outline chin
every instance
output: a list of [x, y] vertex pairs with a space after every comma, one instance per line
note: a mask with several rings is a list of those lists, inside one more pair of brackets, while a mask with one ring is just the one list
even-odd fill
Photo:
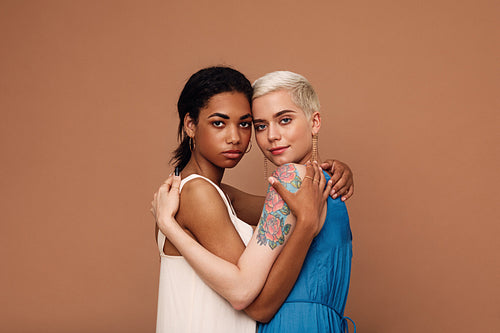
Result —
[[220, 167], [229, 169], [233, 168], [239, 163], [241, 159], [237, 159], [239, 160], [226, 160], [219, 164]]
[[272, 155], [268, 157], [269, 161], [275, 165], [276, 166], [280, 166], [286, 163], [288, 163], [285, 159], [284, 157], [280, 156], [274, 156]]

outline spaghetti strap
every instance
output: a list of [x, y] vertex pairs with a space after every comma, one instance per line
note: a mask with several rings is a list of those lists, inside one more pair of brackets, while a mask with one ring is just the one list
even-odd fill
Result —
[[232, 215], [236, 215], [233, 208], [231, 203], [225, 193], [221, 190], [219, 186], [214, 183], [214, 182], [207, 178], [198, 174], [192, 174], [181, 180], [180, 191], [181, 191], [184, 185], [189, 181], [196, 178], [201, 178], [208, 182], [215, 187], [218, 192], [223, 200], [227, 208], [229, 214]]
[[[225, 193], [213, 182], [209, 179], [205, 177], [198, 174], [192, 174], [181, 180], [179, 191], [182, 191], [183, 186], [188, 182], [193, 179], [198, 178], [202, 178], [216, 188], [218, 192], [225, 204], [229, 215], [237, 231], [240, 233], [242, 228], [239, 223], [235, 223], [233, 219], [237, 219], [236, 215], [231, 203]], [[166, 237], [160, 230], [158, 231], [157, 242], [158, 247], [161, 257], [166, 255], [163, 250], [166, 239]], [[251, 235], [253, 231], [249, 234]]]
[[[256, 322], [242, 312], [234, 309], [230, 304], [202, 281], [182, 255], [168, 255], [163, 253], [163, 246], [166, 242], [165, 237], [160, 231], [157, 237], [158, 245], [160, 249], [160, 273], [158, 297], [156, 333], [182, 332], [186, 333], [207, 332], [230, 333], [234, 332], [243, 333], [256, 333]], [[214, 183], [202, 176], [194, 174], [181, 180], [180, 190], [184, 184], [195, 178], [203, 178], [217, 189], [223, 201], [227, 205], [228, 217], [235, 228], [244, 244], [248, 244], [253, 234], [252, 227], [239, 219], [236, 215], [231, 213], [228, 197]], [[195, 208], [201, 211], [211, 208], [199, 205]], [[193, 221], [193, 223], [204, 223], [202, 214], [199, 221]], [[213, 191], [212, 199], [219, 200]], [[219, 205], [223, 213], [223, 208]]]
[[158, 229], [157, 243], [159, 250], [160, 254], [164, 255], [164, 254], [163, 250], [166, 238], [164, 234]]

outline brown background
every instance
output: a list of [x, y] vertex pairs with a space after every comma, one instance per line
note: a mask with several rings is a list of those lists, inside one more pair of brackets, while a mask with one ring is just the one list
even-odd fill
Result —
[[[0, 135], [1, 139], [0, 190], [1, 291], [0, 328], [2, 332], [153, 332], [155, 325], [158, 278], [158, 256], [153, 237], [153, 223], [148, 211], [153, 192], [170, 171], [168, 166], [169, 152], [175, 148], [176, 100], [188, 76], [207, 65], [228, 64], [244, 72], [251, 81], [271, 70], [286, 69], [304, 74], [315, 85], [322, 102], [323, 126], [320, 138], [321, 155], [347, 161], [355, 173], [356, 194], [348, 203], [354, 240], [352, 281], [346, 314], [355, 319], [360, 333], [413, 332], [500, 332], [499, 211], [499, 123], [498, 2], [494, 1], [284, 1], [4, 1], [0, 1]], [[254, 149], [225, 180], [255, 193], [263, 193], [262, 160], [254, 144]]]

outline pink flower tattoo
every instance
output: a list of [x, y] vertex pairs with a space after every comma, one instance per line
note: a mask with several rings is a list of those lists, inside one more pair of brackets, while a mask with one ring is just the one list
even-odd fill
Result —
[[[285, 236], [289, 234], [291, 226], [291, 224], [285, 224], [286, 219], [290, 212], [289, 208], [273, 187], [270, 187], [268, 191], [267, 197], [258, 227], [257, 241], [259, 245], [269, 245], [271, 249], [275, 249], [278, 246], [284, 244]], [[289, 191], [296, 192], [301, 184], [301, 180], [298, 175], [298, 171], [292, 163], [279, 167], [272, 175], [279, 180]]]

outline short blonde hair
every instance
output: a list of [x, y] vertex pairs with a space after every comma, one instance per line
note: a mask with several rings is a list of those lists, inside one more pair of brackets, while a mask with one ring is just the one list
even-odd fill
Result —
[[252, 100], [265, 95], [269, 93], [281, 90], [285, 90], [290, 93], [292, 101], [303, 110], [307, 117], [310, 118], [314, 112], [320, 112], [320, 104], [319, 99], [311, 84], [304, 76], [288, 71], [275, 71], [262, 76], [253, 83], [253, 93]]

